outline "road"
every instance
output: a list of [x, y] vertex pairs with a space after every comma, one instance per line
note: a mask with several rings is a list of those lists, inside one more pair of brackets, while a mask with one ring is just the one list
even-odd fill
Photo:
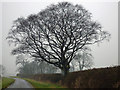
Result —
[[23, 89], [28, 88], [30, 89], [28, 90], [34, 90], [34, 89], [31, 84], [24, 80], [19, 78], [14, 78], [15, 80], [15, 82], [9, 86], [6, 90], [9, 90], [9, 88], [25, 88]]

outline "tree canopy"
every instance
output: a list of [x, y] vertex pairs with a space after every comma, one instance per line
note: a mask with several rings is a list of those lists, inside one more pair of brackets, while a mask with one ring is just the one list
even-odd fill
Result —
[[66, 75], [69, 70], [70, 66], [69, 65], [71, 61], [75, 58], [76, 54], [79, 50], [82, 50], [84, 46], [96, 43], [101, 41], [105, 39], [111, 35], [105, 31], [102, 31], [102, 29], [101, 25], [97, 22], [92, 20], [92, 16], [90, 12], [80, 5], [74, 5], [70, 3], [66, 2], [62, 2], [55, 5], [51, 5], [46, 8], [47, 9], [42, 10], [37, 14], [32, 14], [27, 17], [28, 18], [21, 17], [14, 21], [12, 28], [9, 33], [7, 39], [9, 39], [9, 43], [13, 43], [17, 46], [16, 47], [12, 52], [13, 55], [24, 54], [29, 54], [33, 57], [38, 58], [40, 62], [42, 60], [48, 63], [60, 68], [64, 73]]

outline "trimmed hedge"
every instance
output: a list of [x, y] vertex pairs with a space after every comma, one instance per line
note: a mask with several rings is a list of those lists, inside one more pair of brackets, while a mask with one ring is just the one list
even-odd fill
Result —
[[81, 71], [77, 72], [69, 73], [66, 78], [62, 81], [62, 85], [63, 83], [64, 85], [69, 87], [70, 88], [74, 88], [72, 87], [77, 88], [114, 88], [112, 87], [116, 88], [118, 88], [114, 86], [120, 86], [120, 85], [115, 85], [119, 83], [117, 82], [120, 82], [120, 76], [119, 78], [120, 72], [120, 66], [117, 67], [106, 68], [102, 68], [96, 69]]
[[65, 86], [69, 88], [116, 88], [120, 87], [120, 66], [115, 66], [117, 67], [112, 67], [102, 68], [94, 69], [96, 68], [88, 70], [80, 71], [69, 73], [68, 74], [65, 78], [60, 74], [44, 74], [32, 75], [26, 76], [26, 77], [39, 81], [48, 81], [54, 83], [58, 83]]

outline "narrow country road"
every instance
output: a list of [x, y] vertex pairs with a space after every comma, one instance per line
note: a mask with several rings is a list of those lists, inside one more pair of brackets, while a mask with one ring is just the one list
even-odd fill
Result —
[[24, 80], [19, 78], [14, 78], [15, 80], [15, 82], [9, 86], [6, 90], [9, 90], [9, 88], [29, 88], [29, 90], [34, 90], [34, 89], [31, 84]]

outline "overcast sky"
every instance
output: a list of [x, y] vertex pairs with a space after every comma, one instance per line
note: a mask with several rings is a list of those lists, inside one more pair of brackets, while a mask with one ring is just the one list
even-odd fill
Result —
[[[94, 57], [94, 67], [98, 68], [102, 67], [106, 67], [116, 65], [118, 64], [118, 9], [117, 2], [81, 2], [78, 0], [67, 0], [74, 4], [80, 4], [92, 13], [93, 17], [93, 20], [95, 20], [99, 22], [103, 26], [103, 30], [106, 31], [108, 31], [111, 35], [111, 37], [110, 42], [105, 41], [98, 46], [97, 44], [93, 45], [91, 45], [92, 51], [92, 53]], [[5, 38], [6, 38], [9, 31], [12, 25], [13, 21], [17, 19], [17, 18], [23, 16], [21, 17], [26, 17], [31, 14], [35, 14], [39, 12], [43, 9], [44, 9], [51, 4], [58, 4], [56, 3], [63, 1], [61, 0], [51, 0], [45, 1], [43, 0], [43, 1], [35, 3], [36, 2], [27, 2], [19, 3], [21, 2], [12, 3], [8, 2], [2, 3], [2, 37], [0, 37], [2, 41], [2, 52], [0, 54], [2, 53], [2, 61], [3, 64], [6, 68], [9, 74], [15, 74], [16, 69], [15, 60], [15, 56], [12, 56], [10, 53], [13, 48], [13, 46], [9, 46]], [[0, 3], [0, 7], [1, 9], [1, 5]], [[1, 48], [0, 47], [0, 52], [1, 50]]]

